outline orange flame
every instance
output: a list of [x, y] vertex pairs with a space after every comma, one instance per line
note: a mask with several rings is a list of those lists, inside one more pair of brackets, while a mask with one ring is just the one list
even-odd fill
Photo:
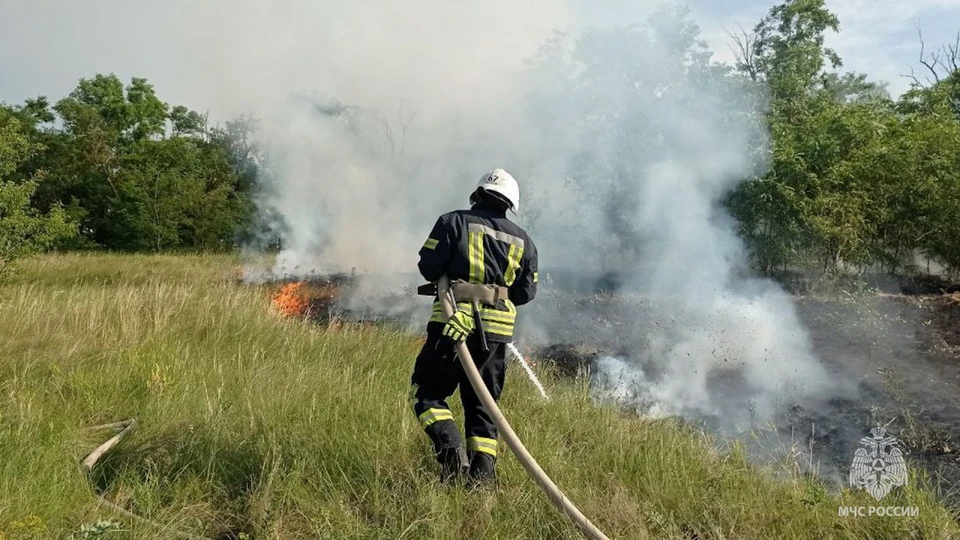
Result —
[[283, 286], [273, 297], [273, 305], [278, 312], [285, 316], [296, 316], [305, 314], [308, 306], [308, 301], [305, 295], [301, 291], [303, 282], [294, 282]]

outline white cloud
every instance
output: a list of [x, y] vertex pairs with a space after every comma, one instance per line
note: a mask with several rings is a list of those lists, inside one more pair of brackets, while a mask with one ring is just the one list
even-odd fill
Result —
[[[828, 36], [828, 45], [836, 49], [843, 60], [845, 70], [867, 73], [871, 79], [887, 81], [892, 95], [897, 96], [908, 88], [910, 82], [902, 76], [918, 65], [919, 45], [916, 28], [921, 27], [928, 47], [938, 47], [947, 42], [953, 42], [960, 27], [960, 0], [913, 0], [909, 2], [898, 0], [828, 0], [827, 5], [840, 19], [841, 33]], [[701, 19], [705, 37], [719, 61], [732, 61], [733, 57], [725, 30], [735, 30], [738, 24], [749, 30], [775, 4], [748, 0], [723, 15], [716, 16], [711, 20]], [[693, 0], [694, 10], [702, 15], [709, 9], [708, 0]]]

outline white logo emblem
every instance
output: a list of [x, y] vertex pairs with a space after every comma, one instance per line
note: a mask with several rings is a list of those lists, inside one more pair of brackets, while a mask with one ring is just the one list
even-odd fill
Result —
[[849, 483], [852, 488], [864, 488], [878, 501], [889, 493], [894, 486], [903, 486], [907, 484], [907, 474], [906, 465], [902, 452], [897, 446], [898, 442], [896, 438], [886, 434], [885, 428], [879, 426], [871, 430], [872, 436], [863, 438], [859, 441], [865, 446], [856, 451], [849, 475]]

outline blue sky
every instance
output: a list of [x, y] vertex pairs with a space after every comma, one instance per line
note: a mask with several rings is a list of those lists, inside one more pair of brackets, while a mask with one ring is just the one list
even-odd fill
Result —
[[[938, 48], [946, 43], [955, 43], [960, 27], [960, 0], [827, 0], [827, 7], [840, 18], [841, 32], [828, 37], [828, 45], [836, 49], [844, 62], [843, 70], [866, 72], [872, 79], [888, 81], [891, 93], [898, 95], [909, 88], [910, 81], [901, 75], [910, 73], [910, 68], [924, 69], [918, 63], [920, 48], [917, 27], [921, 28], [927, 46]], [[726, 31], [737, 28], [738, 24], [749, 30], [777, 3], [772, 0], [689, 0], [688, 2], [708, 44], [718, 60], [729, 61], [733, 59]], [[632, 0], [613, 0], [602, 2], [583, 1], [585, 5], [590, 5], [595, 17], [592, 24], [602, 24], [623, 19], [625, 13], [629, 17], [638, 17], [648, 10], [649, 3]]]
[[[641, 19], [661, 2], [638, 0], [483, 0], [477, 3], [430, 0], [402, 3], [395, 0], [275, 0], [269, 3], [250, 0], [101, 0], [91, 4], [69, 0], [0, 0], [0, 101], [17, 102], [40, 93], [57, 100], [71, 90], [79, 78], [99, 72], [114, 72], [126, 79], [135, 75], [147, 77], [165, 99], [215, 113], [233, 113], [280, 92], [327, 85], [340, 92], [349, 87], [355, 93], [377, 85], [364, 70], [389, 71], [390, 63], [383, 61], [399, 38], [408, 58], [403, 72], [380, 77], [410, 76], [410, 87], [418, 89], [437, 72], [445, 72], [465, 85], [477, 78], [462, 67], [461, 55], [487, 66], [540, 42], [556, 27], [626, 23]], [[841, 21], [841, 33], [828, 39], [844, 60], [846, 69], [868, 73], [872, 79], [886, 80], [893, 95], [901, 94], [910, 84], [902, 75], [918, 67], [919, 42], [916, 29], [919, 25], [929, 46], [936, 47], [955, 40], [960, 27], [960, 0], [826, 0]], [[749, 29], [775, 3], [771, 0], [690, 0], [690, 5], [708, 43], [719, 60], [733, 59], [725, 31], [741, 25]], [[500, 47], [489, 59], [477, 57], [477, 49], [487, 47], [492, 37]], [[437, 53], [436, 41], [450, 44], [450, 52]], [[451, 17], [458, 22], [440, 30]], [[490, 37], [475, 38], [476, 33], [489, 33]], [[342, 76], [344, 84], [329, 83]], [[428, 61], [414, 60], [426, 54]]]
[[[844, 69], [867, 73], [874, 79], [884, 80], [890, 83], [889, 89], [895, 96], [908, 88], [910, 82], [901, 75], [909, 73], [911, 68], [922, 68], [918, 63], [920, 48], [917, 27], [921, 28], [928, 47], [939, 47], [945, 43], [954, 43], [960, 28], [960, 0], [827, 0], [827, 7], [840, 18], [841, 32], [828, 38], [828, 45], [837, 50], [844, 62]], [[753, 0], [695, 0], [690, 3], [709, 43], [720, 59], [732, 59], [724, 29], [735, 28], [738, 23], [748, 28], [768, 11], [773, 3]]]

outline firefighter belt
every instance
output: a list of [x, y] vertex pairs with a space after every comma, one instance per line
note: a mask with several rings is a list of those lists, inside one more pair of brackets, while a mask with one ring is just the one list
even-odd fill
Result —
[[[467, 302], [471, 303], [475, 301], [490, 306], [496, 306], [500, 305], [500, 301], [508, 298], [509, 288], [491, 284], [481, 284], [469, 283], [462, 280], [458, 280], [451, 283], [451, 289], [457, 302]], [[418, 287], [417, 291], [418, 295], [431, 296], [437, 296], [437, 285], [432, 283]]]

